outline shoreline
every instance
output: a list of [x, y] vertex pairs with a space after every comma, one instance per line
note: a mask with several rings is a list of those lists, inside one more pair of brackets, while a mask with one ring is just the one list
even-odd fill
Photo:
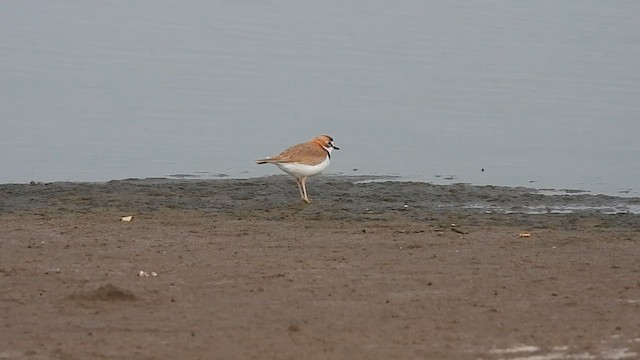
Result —
[[[383, 210], [442, 211], [470, 213], [539, 215], [579, 214], [594, 212], [610, 215], [621, 214], [640, 215], [640, 197], [627, 197], [573, 192], [565, 194], [548, 194], [534, 188], [463, 184], [439, 185], [425, 182], [397, 181], [375, 176], [319, 176], [309, 181], [309, 193], [314, 203], [311, 208], [321, 208], [328, 210], [331, 204], [351, 204], [362, 210], [367, 208]], [[26, 210], [38, 204], [26, 200], [40, 196], [43, 203], [54, 196], [68, 205], [65, 209], [72, 211], [74, 207], [73, 201], [78, 201], [78, 209], [96, 209], [106, 206], [136, 207], [141, 203], [152, 203], [154, 207], [171, 206], [175, 208], [218, 210], [214, 201], [203, 201], [204, 198], [215, 199], [219, 191], [226, 193], [224, 200], [234, 199], [239, 211], [259, 211], [268, 203], [278, 205], [297, 205], [295, 184], [291, 178], [285, 175], [274, 175], [266, 177], [243, 179], [181, 179], [157, 178], [112, 180], [105, 182], [61, 182], [0, 185], [0, 193], [8, 195], [0, 198], [0, 210]], [[125, 198], [104, 203], [99, 200], [114, 192], [128, 193], [133, 204], [128, 205]], [[192, 198], [193, 202], [176, 201], [180, 198]], [[84, 192], [85, 196], [77, 196], [76, 191]], [[231, 207], [228, 203], [224, 208], [230, 212]], [[139, 200], [137, 206], [134, 200]]]
[[[535, 191], [541, 194], [552, 195], [582, 195], [605, 196], [628, 198], [640, 198], [640, 192], [629, 188], [620, 188], [606, 192], [576, 187], [574, 188], [563, 186], [557, 187], [541, 186], [533, 186], [539, 181], [530, 181], [525, 185], [501, 185], [495, 184], [466, 182], [454, 177], [450, 179], [446, 176], [434, 175], [435, 180], [428, 180], [422, 177], [403, 176], [395, 174], [370, 175], [361, 175], [329, 172], [312, 178], [331, 178], [352, 180], [359, 179], [363, 182], [387, 182], [410, 183], [422, 183], [440, 186], [463, 185], [479, 187], [490, 186], [505, 188], [521, 188]], [[281, 174], [247, 176], [243, 175], [235, 176], [224, 173], [213, 173], [197, 172], [192, 174], [185, 173], [137, 178], [133, 177], [117, 179], [99, 180], [62, 180], [46, 181], [34, 180], [22, 182], [14, 182], [0, 183], [0, 186], [7, 185], [24, 185], [66, 183], [87, 184], [102, 184], [114, 181], [228, 181], [236, 181], [257, 180], [266, 178], [288, 176]]]

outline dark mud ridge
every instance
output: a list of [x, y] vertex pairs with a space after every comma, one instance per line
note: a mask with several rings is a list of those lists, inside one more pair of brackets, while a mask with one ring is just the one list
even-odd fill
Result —
[[309, 180], [308, 189], [312, 204], [305, 206], [299, 203], [298, 192], [294, 181], [286, 176], [277, 175], [263, 178], [198, 180], [178, 179], [136, 179], [116, 180], [103, 183], [84, 183], [62, 182], [0, 185], [0, 213], [10, 213], [48, 211], [93, 212], [97, 211], [146, 212], [164, 209], [183, 210], [194, 210], [242, 216], [249, 215], [260, 216], [282, 208], [300, 207], [306, 214], [382, 214], [392, 212], [482, 214], [596, 214], [611, 215], [640, 215], [640, 197], [627, 198], [601, 195], [579, 194], [549, 195], [540, 193], [534, 189], [522, 187], [476, 186], [466, 184], [436, 185], [420, 182], [385, 181], [374, 177], [320, 176]]

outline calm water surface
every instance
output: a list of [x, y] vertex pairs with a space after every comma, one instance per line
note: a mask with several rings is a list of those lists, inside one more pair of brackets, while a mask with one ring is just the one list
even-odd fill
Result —
[[61, 180], [88, 181], [175, 175], [250, 177], [279, 173], [276, 167], [254, 165], [253, 159], [277, 153], [285, 147], [323, 133], [331, 134], [342, 150], [335, 153], [330, 172], [346, 174], [394, 174], [406, 179], [443, 183], [459, 182], [561, 189], [584, 189], [595, 193], [640, 196], [640, 3], [633, 1], [487, 1], [465, 2], [433, 1], [302, 2], [290, 1], [202, 1], [80, 2], [63, 0], [46, 2], [8, 1], [0, 3], [0, 183]]

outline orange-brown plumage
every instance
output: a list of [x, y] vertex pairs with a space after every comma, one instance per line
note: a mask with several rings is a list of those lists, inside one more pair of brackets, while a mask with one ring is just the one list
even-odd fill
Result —
[[272, 163], [290, 163], [295, 162], [310, 165], [317, 165], [324, 161], [330, 154], [326, 149], [333, 140], [330, 136], [322, 135], [311, 140], [311, 141], [294, 145], [286, 149], [279, 154], [265, 159], [256, 160], [257, 164]]

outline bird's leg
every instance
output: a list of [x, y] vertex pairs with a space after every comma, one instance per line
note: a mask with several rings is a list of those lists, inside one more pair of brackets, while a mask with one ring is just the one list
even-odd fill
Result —
[[305, 197], [304, 194], [301, 181], [299, 178], [296, 178], [296, 181], [299, 192], [302, 200], [304, 200]]
[[310, 201], [307, 196], [306, 187], [306, 177], [303, 177], [301, 180], [302, 189], [303, 193], [303, 201], [307, 202], [305, 203], [310, 203]]

